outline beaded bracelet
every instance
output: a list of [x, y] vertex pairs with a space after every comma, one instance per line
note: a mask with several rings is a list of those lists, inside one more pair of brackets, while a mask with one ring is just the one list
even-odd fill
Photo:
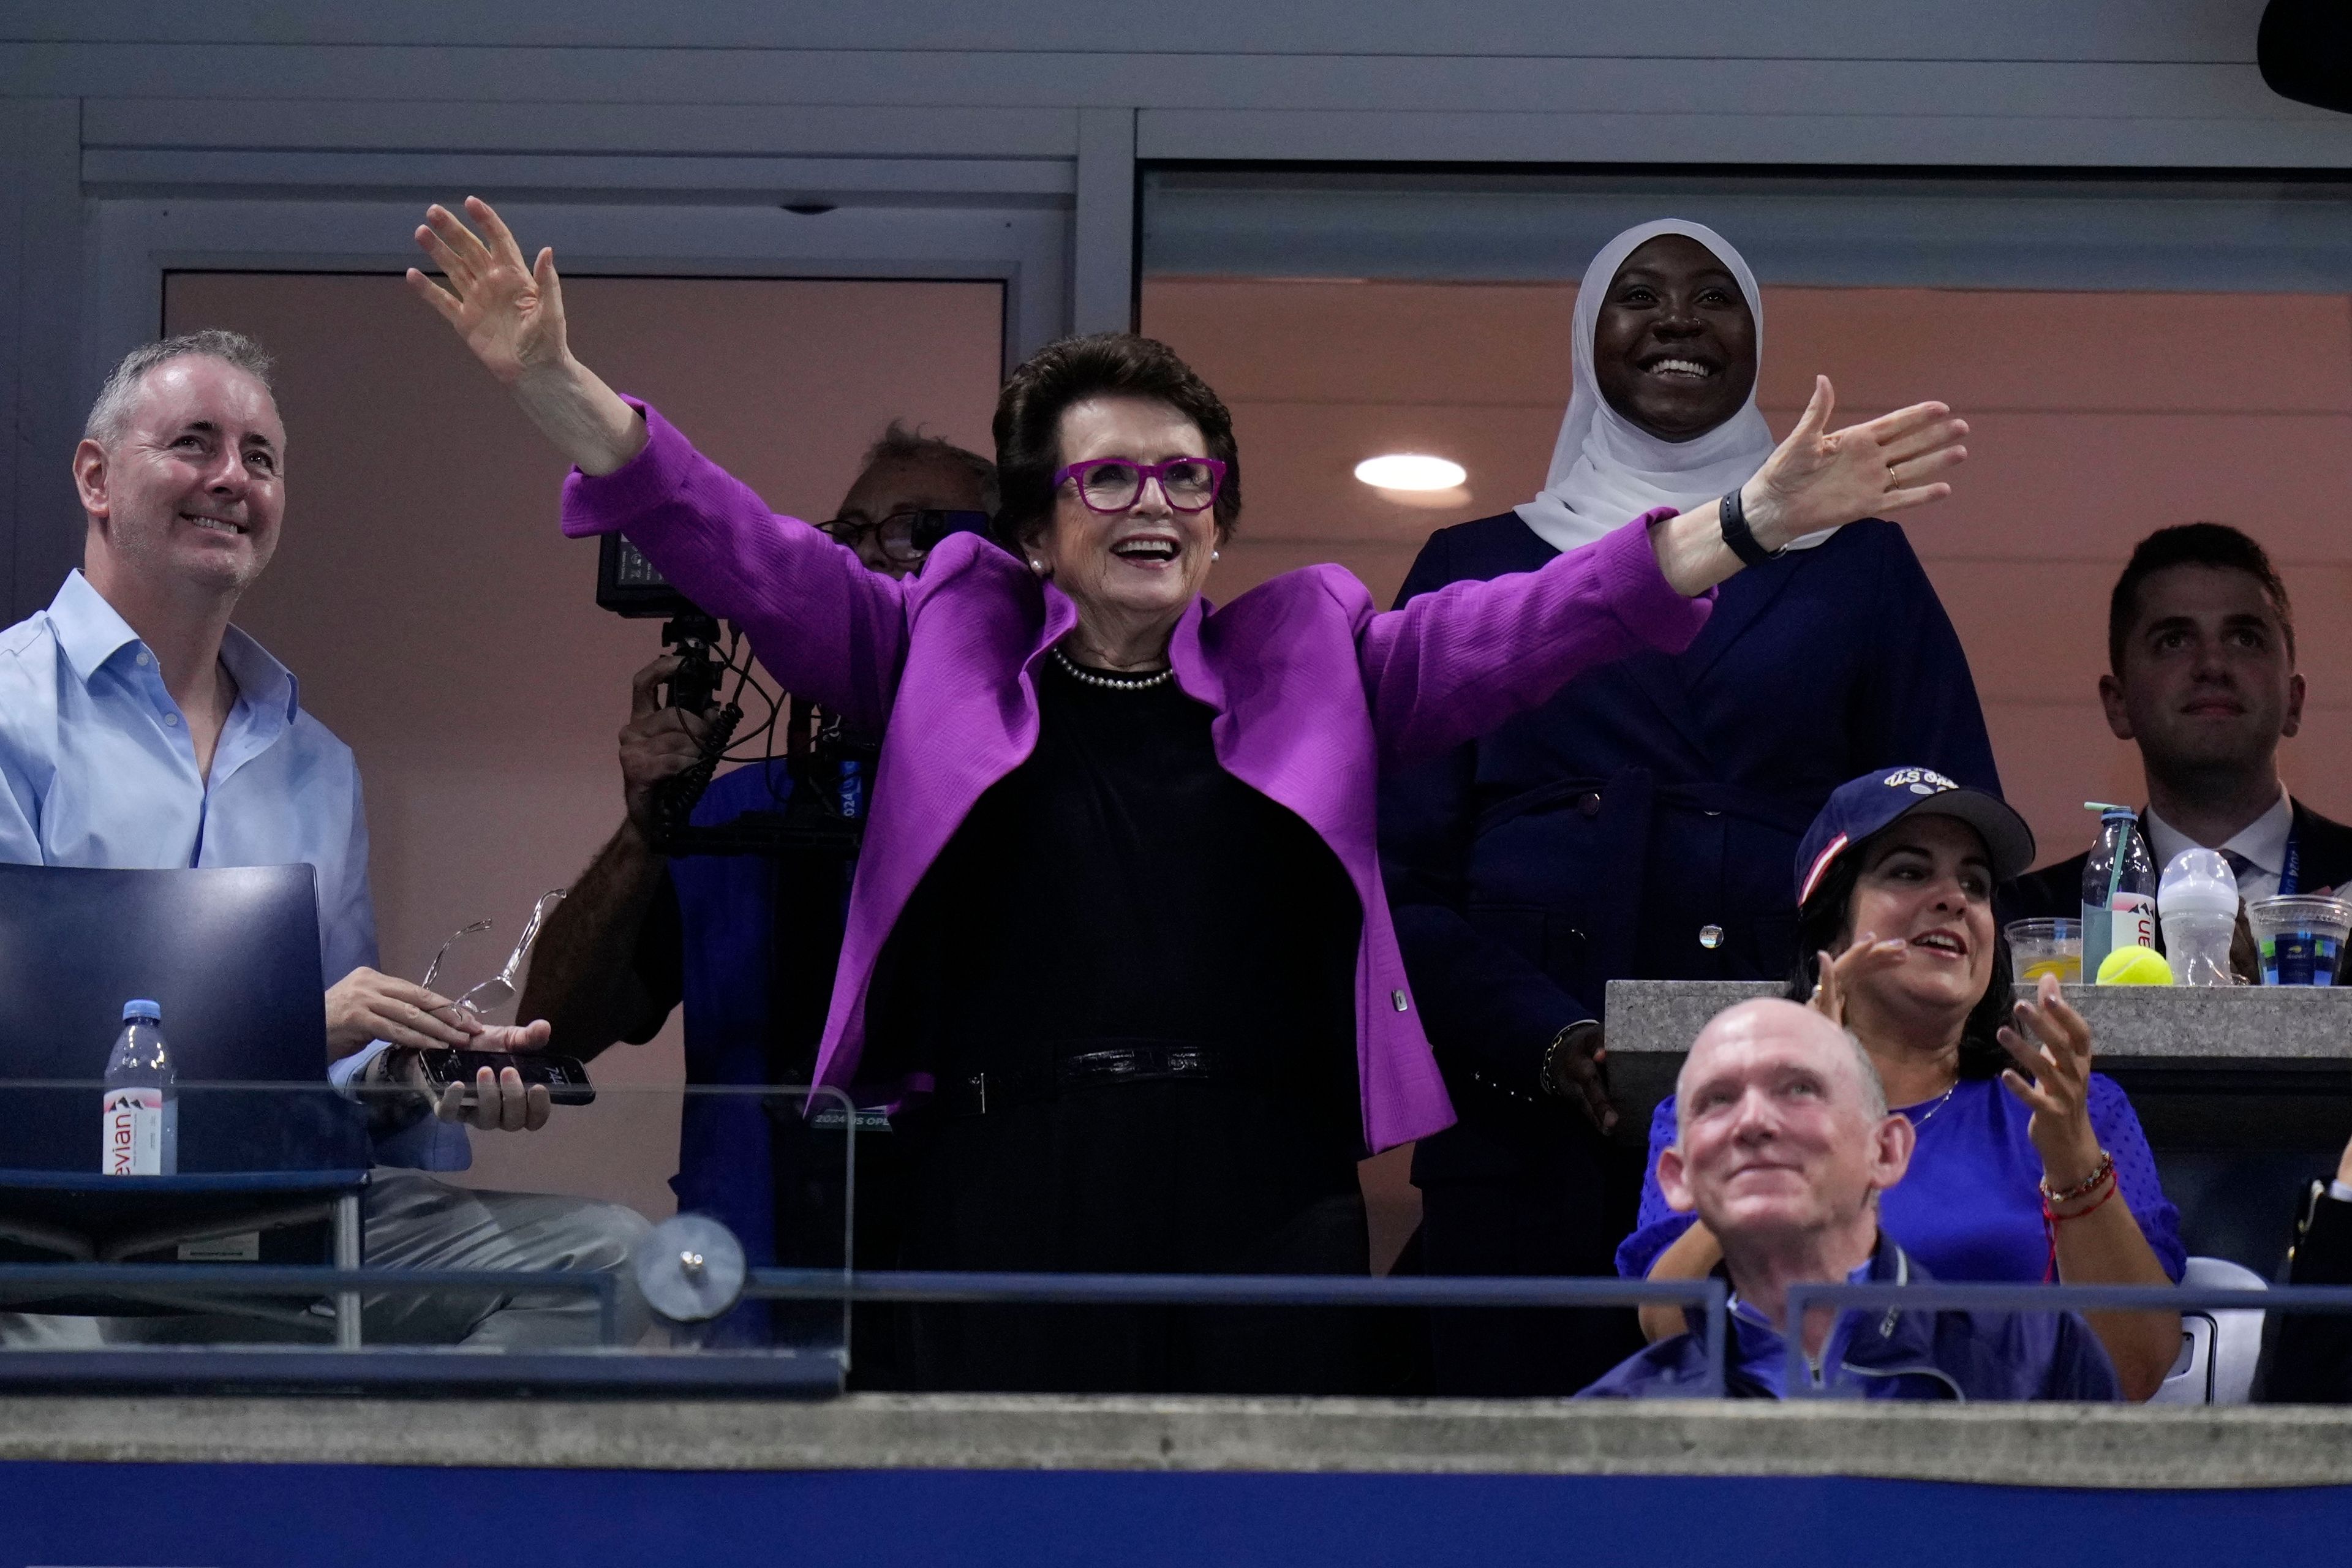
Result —
[[2045, 1178], [2039, 1185], [2047, 1207], [2054, 1207], [2086, 1197], [2102, 1184], [2115, 1174], [2115, 1162], [2111, 1153], [2102, 1148], [2098, 1163], [2085, 1178], [2062, 1192], [2052, 1189]]
[[[2057, 1226], [2063, 1223], [2085, 1217], [2098, 1209], [2113, 1197], [2119, 1189], [2119, 1183], [2111, 1183], [2096, 1199], [2082, 1210], [2070, 1214], [2058, 1214], [2045, 1192], [2042, 1212], [2048, 1251], [2043, 1283], [2055, 1282], [2057, 1275]], [[2111, 1161], [2106, 1163], [2111, 1173]]]

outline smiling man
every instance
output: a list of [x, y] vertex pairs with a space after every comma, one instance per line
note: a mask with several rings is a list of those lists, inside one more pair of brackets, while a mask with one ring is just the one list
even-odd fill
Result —
[[[2100, 677], [2099, 695], [2112, 733], [2137, 743], [2143, 761], [2147, 806], [2140, 818], [2158, 869], [2189, 847], [2218, 848], [2232, 861], [2242, 897], [2250, 901], [2281, 893], [2325, 891], [2352, 880], [2352, 831], [2289, 797], [2275, 766], [2279, 743], [2300, 729], [2306, 683], [2296, 668], [2294, 619], [2285, 586], [2260, 544], [2233, 527], [2200, 522], [2158, 530], [2138, 544], [2112, 592], [2109, 622], [2110, 673]], [[2076, 916], [2085, 855], [2079, 855], [2018, 880], [2011, 912], [2019, 915]]]
[[[275, 552], [286, 505], [286, 436], [261, 349], [241, 335], [214, 329], [142, 346], [116, 365], [92, 407], [71, 466], [87, 521], [84, 568], [68, 575], [48, 608], [0, 633], [0, 861], [129, 869], [309, 864], [316, 872], [325, 993], [323, 1060], [333, 1081], [393, 1077], [417, 1085], [416, 1050], [439, 1044], [509, 1050], [543, 1046], [548, 1026], [488, 1028], [438, 1017], [443, 997], [378, 970], [360, 779], [352, 752], [299, 703], [294, 676], [230, 618]], [[403, 1114], [380, 1117], [363, 1220], [367, 1261], [390, 1267], [619, 1269], [646, 1223], [627, 1208], [574, 1199], [466, 1189], [424, 1174], [469, 1163], [464, 1119], [484, 1128], [536, 1129], [549, 1117], [546, 1089], [483, 1069], [469, 1107], [453, 1084], [433, 1117], [420, 1096]], [[486, 1295], [371, 1298], [362, 1308], [369, 1340], [514, 1348], [591, 1344], [597, 1339], [596, 1301], [583, 1293]], [[91, 1321], [0, 1317], [0, 1343], [92, 1337]], [[213, 1319], [120, 1321], [109, 1334], [140, 1339], [151, 1324], [195, 1339], [226, 1334]], [[645, 1310], [623, 1269], [624, 1332], [642, 1329]], [[332, 1322], [322, 1317], [268, 1337], [324, 1337]]]
[[[1678, 1136], [1658, 1159], [1659, 1181], [1672, 1207], [1697, 1214], [1720, 1239], [1732, 1295], [1733, 1343], [1726, 1357], [1727, 1393], [1735, 1397], [1786, 1396], [1786, 1305], [1790, 1288], [1806, 1283], [1922, 1283], [1927, 1273], [1878, 1228], [1878, 1194], [1901, 1182], [1916, 1143], [1911, 1121], [1889, 1110], [1874, 1068], [1857, 1039], [1815, 1009], [1764, 998], [1717, 1014], [1696, 1038], [1677, 1079]], [[1875, 1308], [1842, 1313], [1809, 1311], [1801, 1331], [1804, 1367], [1815, 1391], [1848, 1397], [1928, 1400], [2116, 1400], [2119, 1390], [2111, 1363], [2086, 1324], [2073, 1313], [1987, 1313]], [[1706, 1354], [1696, 1312], [1690, 1331], [1651, 1344], [1594, 1384], [1582, 1397], [1640, 1397], [1696, 1394], [1705, 1379]]]

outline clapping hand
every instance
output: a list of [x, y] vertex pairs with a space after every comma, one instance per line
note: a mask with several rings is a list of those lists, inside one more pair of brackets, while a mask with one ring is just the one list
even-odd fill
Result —
[[1941, 403], [1917, 404], [1834, 432], [1829, 430], [1835, 394], [1827, 376], [1817, 376], [1813, 395], [1798, 425], [1740, 492], [1745, 516], [1758, 540], [1766, 549], [1776, 549], [1802, 535], [1873, 516], [1883, 516], [1943, 499], [1951, 486], [1934, 478], [1965, 460], [1968, 426]]
[[2045, 1178], [2052, 1188], [2062, 1192], [2073, 1189], [2098, 1168], [2103, 1158], [2088, 1111], [2089, 1084], [2093, 1058], [2091, 1030], [2082, 1016], [2063, 1001], [2055, 975], [2043, 975], [2033, 1001], [2016, 1004], [2014, 1024], [2001, 1027], [1998, 1038], [2017, 1066], [2002, 1071], [2004, 1087], [2032, 1112], [2027, 1131], [2044, 1164]]
[[1817, 953], [1817, 979], [1809, 1005], [1843, 1027], [1844, 1024], [1845, 1002], [1856, 982], [1867, 975], [1899, 966], [1906, 951], [1906, 943], [1899, 940], [1879, 941], [1873, 932], [1864, 932], [1842, 953], [1833, 957], [1826, 949]]

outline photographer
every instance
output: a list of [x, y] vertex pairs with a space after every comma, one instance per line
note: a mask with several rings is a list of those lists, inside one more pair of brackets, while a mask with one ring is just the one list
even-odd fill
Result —
[[[809, 1083], [839, 952], [849, 868], [825, 857], [664, 856], [654, 848], [656, 786], [693, 764], [716, 717], [658, 705], [657, 688], [678, 671], [680, 657], [666, 654], [635, 674], [630, 720], [618, 735], [626, 816], [547, 923], [536, 949], [519, 1016], [551, 1024], [551, 1048], [586, 1060], [618, 1040], [645, 1044], [683, 1001], [688, 1084]], [[803, 1125], [797, 1101], [765, 1110], [749, 1096], [688, 1096], [682, 1109], [678, 1171], [672, 1184], [681, 1210], [711, 1213], [733, 1228], [752, 1259], [838, 1267], [842, 1159], [834, 1138]], [[920, 571], [922, 512], [976, 527], [994, 503], [994, 466], [976, 454], [893, 424], [872, 449], [826, 531], [876, 572], [900, 578]], [[785, 759], [782, 756], [719, 775], [692, 812], [698, 827], [786, 806], [793, 785]], [[889, 1259], [887, 1142], [861, 1125], [857, 1257], [870, 1262]], [[825, 1256], [802, 1256], [796, 1239], [812, 1244]]]

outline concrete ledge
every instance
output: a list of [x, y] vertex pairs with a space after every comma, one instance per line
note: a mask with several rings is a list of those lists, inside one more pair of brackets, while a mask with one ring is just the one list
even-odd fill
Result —
[[[2260, 987], [2201, 988], [2181, 986], [2068, 985], [2063, 994], [2091, 1026], [2101, 1060], [2227, 1067], [2235, 1064], [2290, 1065], [2340, 1071], [2352, 1066], [2352, 987]], [[1628, 1054], [1680, 1058], [1706, 1022], [1724, 1008], [1751, 997], [1783, 994], [1785, 987], [1774, 983], [1614, 981], [1607, 986], [1609, 1045], [1612, 1060]]]
[[865, 1394], [826, 1402], [35, 1397], [0, 1398], [0, 1461], [225, 1462], [679, 1470], [1013, 1469], [1567, 1475], [1829, 1476], [2101, 1489], [2221, 1489], [2352, 1484], [2352, 1410], [2324, 1408], [2158, 1409], [2104, 1406], [1922, 1406], [1669, 1402], [1637, 1405], [1499, 1402]]

